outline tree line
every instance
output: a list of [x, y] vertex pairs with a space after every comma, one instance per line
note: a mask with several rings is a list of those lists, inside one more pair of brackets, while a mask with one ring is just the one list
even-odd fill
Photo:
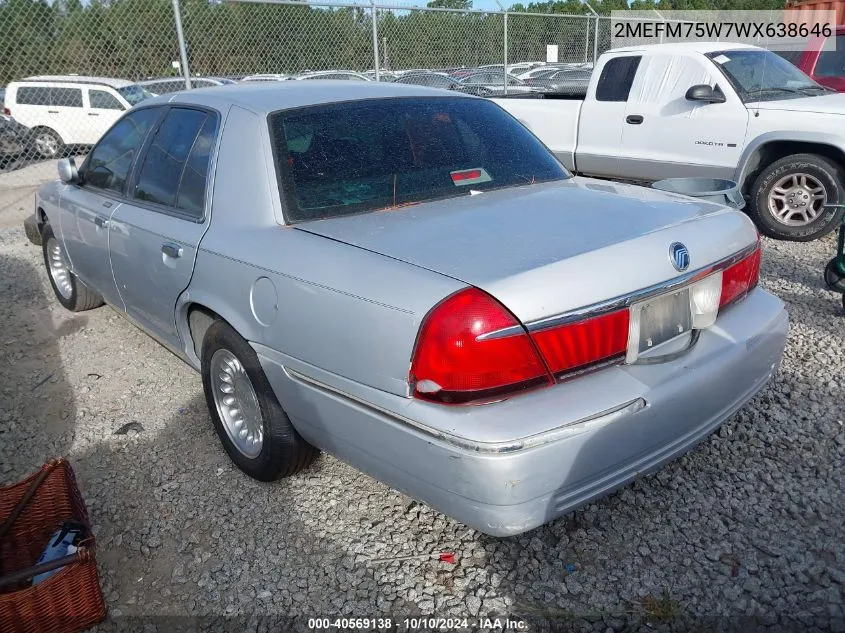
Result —
[[[63, 0], [0, 0], [0, 86], [14, 79], [39, 74], [91, 74], [138, 79], [176, 74], [171, 62], [180, 59], [171, 0]], [[304, 4], [280, 4], [211, 0], [179, 0], [192, 74], [211, 76], [236, 76], [261, 72], [286, 73], [325, 69], [367, 70], [373, 68], [372, 17], [369, 7], [327, 8]], [[378, 10], [377, 19], [381, 68], [434, 68], [501, 63], [504, 55], [504, 23], [502, 14]], [[595, 20], [586, 17], [590, 10], [578, 0], [557, 0], [511, 5], [511, 11], [562, 15], [553, 17], [511, 15], [508, 19], [508, 58], [510, 62], [544, 59], [547, 44], [558, 44], [562, 62], [592, 59]], [[628, 6], [624, 0], [587, 0], [596, 12], [604, 16], [621, 9], [776, 9], [782, 7], [781, 0], [634, 0]], [[471, 0], [431, 0], [431, 8], [471, 9]], [[599, 52], [609, 45], [610, 23], [603, 20], [598, 31]]]

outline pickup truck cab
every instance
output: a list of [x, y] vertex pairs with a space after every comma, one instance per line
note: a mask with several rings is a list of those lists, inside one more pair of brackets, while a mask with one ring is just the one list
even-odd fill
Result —
[[672, 177], [700, 176], [735, 180], [748, 201], [745, 209], [763, 233], [774, 238], [797, 241], [814, 240], [839, 226], [844, 209], [833, 206], [845, 202], [845, 117], [845, 96], [820, 85], [775, 53], [753, 46], [724, 43], [675, 43], [613, 49], [600, 57], [584, 98], [504, 99], [495, 100], [536, 134], [572, 172], [596, 177], [646, 182]]

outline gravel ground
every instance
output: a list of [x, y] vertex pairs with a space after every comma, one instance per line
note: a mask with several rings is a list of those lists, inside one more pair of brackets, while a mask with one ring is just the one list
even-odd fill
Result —
[[[183, 616], [207, 616], [215, 626], [241, 630], [307, 629], [307, 621], [279, 620], [281, 616], [392, 616], [399, 620], [412, 614], [467, 617], [469, 628], [480, 628], [475, 616], [510, 614], [533, 630], [627, 631], [650, 627], [667, 630], [716, 629], [751, 630], [754, 615], [771, 630], [845, 630], [845, 438], [842, 383], [845, 376], [845, 323], [838, 296], [823, 289], [821, 270], [836, 248], [832, 237], [812, 244], [766, 243], [762, 285], [788, 302], [792, 329], [781, 371], [772, 384], [693, 452], [615, 494], [521, 537], [499, 540], [475, 532], [326, 455], [301, 475], [271, 485], [249, 480], [233, 468], [215, 436], [205, 409], [199, 376], [107, 307], [76, 315], [64, 311], [52, 297], [37, 248], [27, 243], [19, 224], [31, 205], [27, 191], [7, 193], [0, 221], [0, 483], [21, 479], [54, 455], [68, 455], [76, 470], [96, 528], [101, 583], [111, 616], [100, 630], [174, 630], [191, 622]], [[457, 564], [416, 561], [367, 566], [364, 557], [433, 551], [454, 550]], [[144, 620], [135, 616], [175, 616], [171, 619]]]

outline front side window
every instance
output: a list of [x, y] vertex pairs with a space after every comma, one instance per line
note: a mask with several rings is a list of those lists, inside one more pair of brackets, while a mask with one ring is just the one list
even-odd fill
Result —
[[117, 98], [107, 92], [100, 90], [90, 90], [89, 95], [90, 107], [98, 109], [124, 110], [124, 107]]
[[150, 127], [159, 115], [158, 108], [147, 108], [126, 115], [106, 133], [89, 155], [81, 171], [83, 184], [117, 193], [122, 193], [136, 155]]
[[296, 222], [340, 216], [499, 189], [567, 178], [568, 173], [538, 139], [498, 106], [490, 101], [448, 97], [374, 99], [305, 107], [270, 114], [269, 122], [277, 167], [286, 201], [286, 214], [289, 221]]
[[610, 59], [605, 65], [596, 86], [596, 100], [610, 102], [626, 102], [628, 98], [642, 56], [625, 56]]
[[214, 116], [202, 111], [179, 108], [174, 108], [168, 113], [155, 133], [140, 170], [134, 193], [136, 199], [180, 210], [196, 218], [201, 218], [203, 214], [205, 185], [209, 161], [215, 133], [216, 121]]

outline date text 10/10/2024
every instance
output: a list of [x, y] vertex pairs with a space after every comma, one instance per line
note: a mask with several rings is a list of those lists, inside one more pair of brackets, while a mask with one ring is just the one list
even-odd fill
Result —
[[416, 617], [403, 619], [383, 618], [309, 618], [307, 628], [317, 630], [393, 630], [398, 629], [411, 631], [416, 630], [440, 630], [444, 629], [457, 631], [469, 629], [497, 631], [519, 631], [527, 629], [527, 624], [524, 620], [505, 618], [453, 618]]

